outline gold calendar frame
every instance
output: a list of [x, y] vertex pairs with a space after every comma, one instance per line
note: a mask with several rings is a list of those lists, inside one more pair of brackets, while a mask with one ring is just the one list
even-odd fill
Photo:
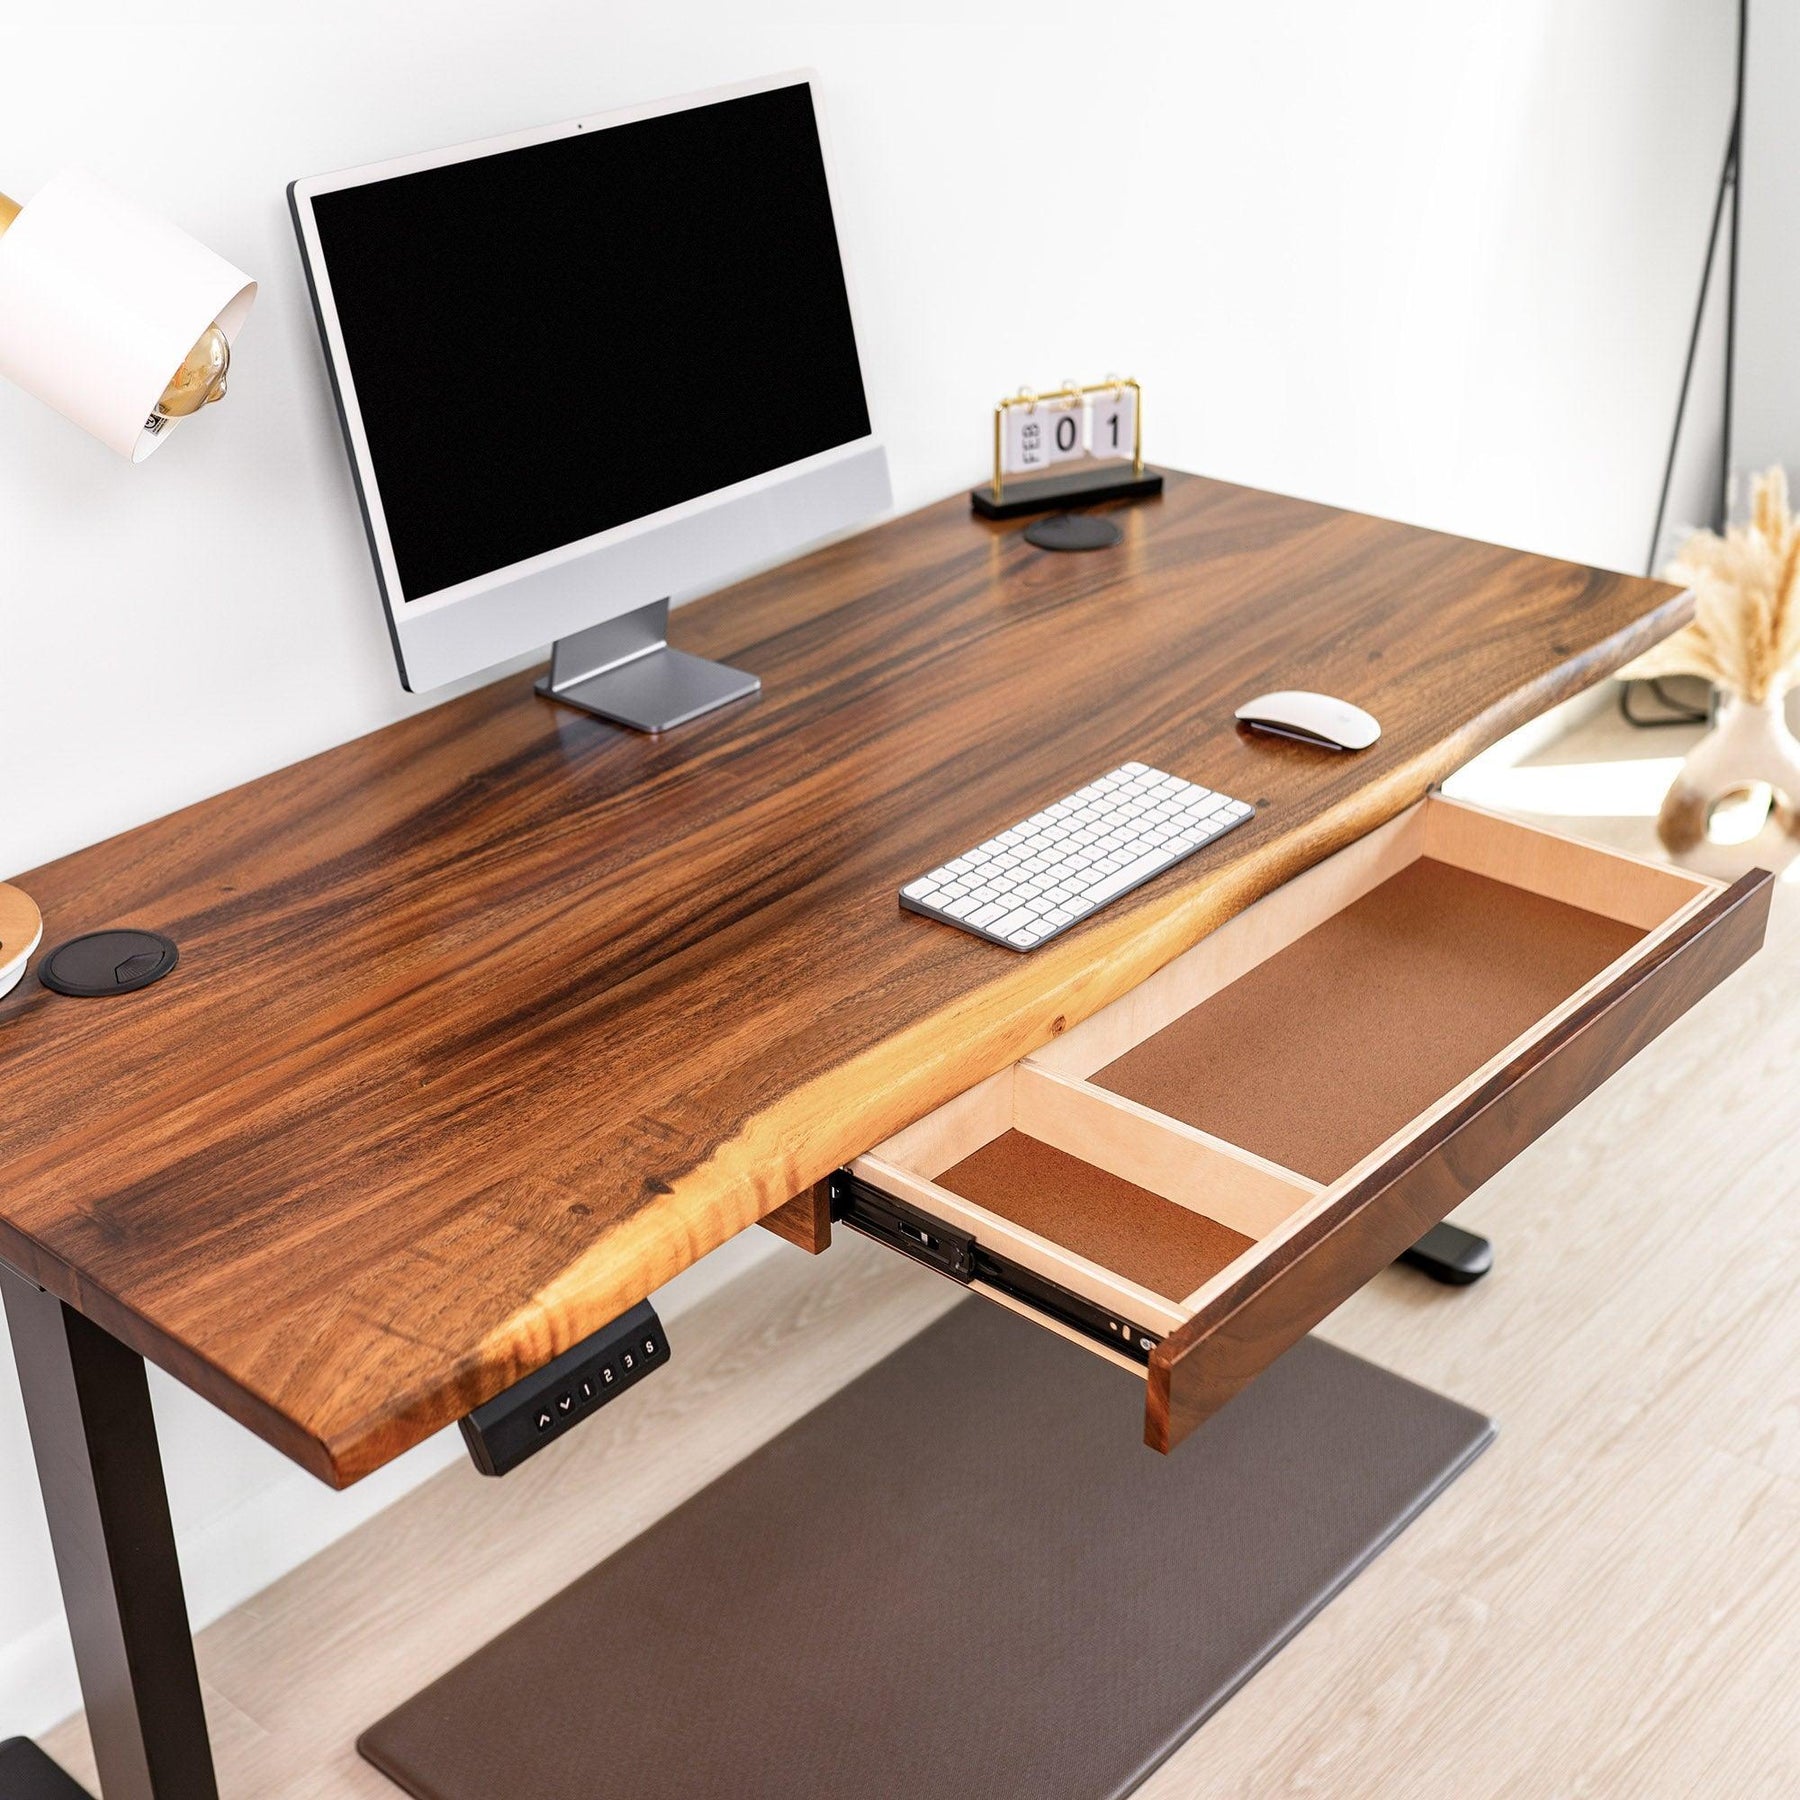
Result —
[[1035, 407], [1069, 400], [1079, 404], [1091, 395], [1131, 390], [1135, 396], [1132, 451], [1130, 459], [1133, 479], [1142, 479], [1144, 470], [1142, 442], [1143, 408], [1141, 384], [1134, 378], [1125, 377], [1082, 385], [1067, 383], [1044, 394], [1027, 388], [997, 403], [993, 414], [993, 471], [992, 492], [994, 505], [1005, 504], [1003, 457], [1005, 418], [1008, 411], [1021, 407]]

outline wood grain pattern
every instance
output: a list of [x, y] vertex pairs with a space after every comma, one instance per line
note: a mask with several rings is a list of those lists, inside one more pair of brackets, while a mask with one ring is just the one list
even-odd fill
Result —
[[788, 1242], [816, 1256], [829, 1248], [832, 1241], [829, 1180], [816, 1183], [809, 1189], [765, 1215], [759, 1224]]
[[1775, 879], [1758, 869], [1715, 898], [1636, 964], [1276, 1248], [1265, 1262], [1226, 1289], [1153, 1352], [1147, 1382], [1146, 1442], [1160, 1451], [1172, 1448], [1361, 1285], [1373, 1277], [1762, 946]]
[[[26, 876], [55, 938], [111, 924], [162, 928], [183, 948], [177, 974], [128, 1002], [68, 1002], [27, 981], [0, 1006], [0, 1254], [333, 1484], [351, 1482], [509, 1384], [863, 1150], [1116, 998], [1256, 897], [1391, 816], [1500, 734], [1608, 672], [1685, 621], [1691, 602], [1677, 590], [1196, 478], [1172, 477], [1163, 500], [1119, 511], [1125, 541], [1102, 559], [1044, 556], [953, 498], [684, 609], [675, 640], [759, 673], [763, 697], [653, 741], [537, 700], [519, 675]], [[1260, 814], [1224, 844], [1023, 959], [898, 911], [894, 889], [923, 868], [1132, 756], [1255, 800]], [[1330, 688], [1378, 713], [1382, 742], [1354, 759], [1237, 732], [1229, 713], [1242, 694], [1288, 685]]]

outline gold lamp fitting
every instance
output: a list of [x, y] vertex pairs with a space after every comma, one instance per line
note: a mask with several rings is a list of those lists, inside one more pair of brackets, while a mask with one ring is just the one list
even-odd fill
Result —
[[215, 321], [200, 337], [170, 381], [157, 404], [157, 412], [168, 418], [188, 417], [226, 394], [230, 360], [230, 344], [221, 328]]

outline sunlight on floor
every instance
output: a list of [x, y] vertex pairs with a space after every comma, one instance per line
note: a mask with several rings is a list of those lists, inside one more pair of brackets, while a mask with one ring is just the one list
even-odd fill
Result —
[[1671, 858], [1657, 840], [1654, 822], [1687, 750], [1702, 734], [1696, 729], [1635, 730], [1610, 709], [1578, 724], [1560, 738], [1520, 758], [1515, 745], [1499, 744], [1444, 782], [1445, 794], [1636, 855], [1668, 861], [1727, 882], [1757, 866], [1775, 871], [1784, 882], [1800, 883], [1800, 844], [1787, 836], [1771, 815], [1766, 788], [1715, 809], [1707, 843], [1681, 858]]
[[1508, 812], [1526, 812], [1546, 817], [1654, 820], [1682, 759], [1677, 757], [1601, 762], [1575, 762], [1515, 767], [1469, 767], [1446, 784], [1446, 791], [1481, 805]]

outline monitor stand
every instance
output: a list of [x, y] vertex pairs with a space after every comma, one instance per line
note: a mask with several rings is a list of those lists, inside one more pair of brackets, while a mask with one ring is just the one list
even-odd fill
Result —
[[667, 641], [668, 599], [663, 599], [554, 642], [550, 672], [536, 683], [536, 692], [613, 722], [651, 734], [677, 726], [725, 704], [760, 692], [760, 677], [668, 647]]

